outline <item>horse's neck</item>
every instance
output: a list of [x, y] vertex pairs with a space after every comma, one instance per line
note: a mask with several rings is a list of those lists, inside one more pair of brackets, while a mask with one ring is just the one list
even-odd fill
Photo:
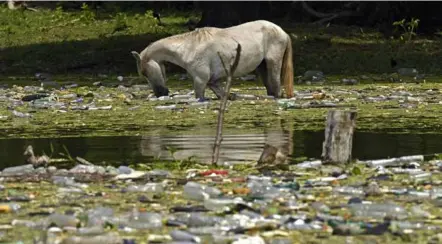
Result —
[[147, 50], [146, 57], [159, 63], [165, 62], [169, 62], [179, 66], [183, 68], [187, 68], [187, 64], [185, 60], [184, 54], [182, 50], [184, 45], [175, 43], [165, 40], [160, 40], [155, 43]]

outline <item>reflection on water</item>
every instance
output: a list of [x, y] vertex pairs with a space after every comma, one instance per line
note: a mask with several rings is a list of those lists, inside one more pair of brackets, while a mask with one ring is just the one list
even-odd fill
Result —
[[[201, 133], [181, 131], [179, 136], [160, 132], [152, 136], [138, 136], [71, 138], [49, 139], [0, 139], [0, 168], [21, 164], [25, 161], [22, 155], [26, 145], [33, 145], [35, 153], [39, 154], [43, 151], [50, 155], [52, 143], [55, 153], [64, 152], [63, 145], [67, 148], [73, 157], [80, 156], [94, 163], [106, 162], [114, 164], [147, 163], [157, 157], [163, 159], [172, 159], [171, 153], [165, 146], [176, 148], [174, 155], [175, 159], [183, 159], [193, 156], [203, 161], [210, 161], [211, 157], [214, 134]], [[261, 132], [244, 134], [225, 133], [220, 152], [220, 161], [258, 160], [265, 142], [277, 146], [293, 157], [307, 156], [313, 158], [318, 158], [321, 154], [324, 131], [293, 131], [281, 129], [261, 130]], [[361, 132], [355, 131], [353, 154], [353, 158], [366, 159], [393, 157], [416, 154], [426, 154], [442, 152], [442, 134], [396, 134]]]

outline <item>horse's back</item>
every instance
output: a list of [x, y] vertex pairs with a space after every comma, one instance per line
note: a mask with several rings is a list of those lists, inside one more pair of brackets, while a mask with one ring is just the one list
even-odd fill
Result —
[[224, 31], [233, 33], [236, 32], [245, 32], [243, 31], [250, 32], [255, 32], [253, 31], [262, 32], [275, 32], [275, 31], [282, 35], [286, 34], [281, 27], [269, 21], [265, 20], [258, 20], [254, 21], [248, 22], [235, 26], [229, 27], [230, 28], [225, 28]]

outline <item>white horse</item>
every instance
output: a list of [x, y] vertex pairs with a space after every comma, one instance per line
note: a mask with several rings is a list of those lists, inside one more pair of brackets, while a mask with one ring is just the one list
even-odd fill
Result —
[[293, 97], [293, 78], [292, 44], [289, 35], [278, 26], [268, 21], [258, 20], [227, 28], [218, 28], [208, 27], [199, 29], [186, 33], [165, 38], [152, 43], [139, 54], [133, 50], [132, 53], [137, 62], [137, 69], [140, 76], [145, 77], [152, 87], [156, 97], [168, 95], [169, 91], [165, 86], [166, 80], [164, 62], [170, 62], [184, 68], [193, 79], [196, 98], [204, 99], [205, 88], [209, 86], [219, 99], [226, 94], [220, 86], [221, 80], [226, 74], [221, 62], [218, 51], [227, 63], [232, 63], [235, 58], [238, 43], [242, 46], [238, 65], [233, 75], [235, 77], [244, 75], [256, 70], [260, 73], [261, 78], [267, 90], [267, 94], [276, 97], [281, 97], [281, 79], [282, 79], [287, 97]]

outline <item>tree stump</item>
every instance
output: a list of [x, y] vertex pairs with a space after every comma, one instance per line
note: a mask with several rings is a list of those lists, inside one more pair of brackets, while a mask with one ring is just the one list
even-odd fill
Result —
[[325, 139], [323, 143], [322, 159], [326, 162], [335, 163], [346, 163], [350, 162], [351, 158], [352, 148], [353, 134], [355, 125], [355, 121], [357, 112], [353, 111], [331, 110], [328, 113], [327, 117], [325, 133]]

